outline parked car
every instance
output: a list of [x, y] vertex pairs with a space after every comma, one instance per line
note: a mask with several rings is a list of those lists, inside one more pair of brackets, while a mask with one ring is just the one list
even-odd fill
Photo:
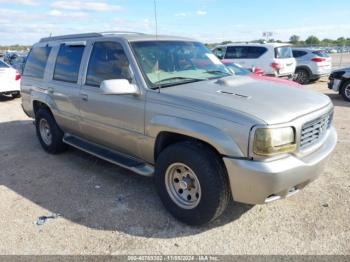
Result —
[[12, 95], [12, 97], [16, 98], [20, 97], [20, 84], [21, 76], [18, 71], [12, 68], [9, 65], [2, 61], [0, 61], [0, 95]]
[[18, 69], [18, 72], [22, 74], [23, 73], [23, 69], [26, 59], [26, 55], [20, 54], [22, 55], [18, 55], [12, 62], [12, 67], [16, 69], [17, 71]]
[[246, 44], [235, 44], [221, 45], [216, 47], [213, 51], [216, 56], [220, 59], [230, 60], [230, 61], [241, 65], [246, 68], [252, 68], [257, 67], [262, 69], [266, 75], [274, 76], [279, 77], [285, 77], [292, 78], [296, 67], [296, 61], [293, 56], [291, 48], [289, 45], [277, 43], [258, 44], [252, 43]]
[[264, 81], [270, 81], [276, 83], [286, 84], [291, 86], [300, 87], [302, 86], [296, 82], [290, 80], [268, 76], [264, 76], [261, 72], [263, 70], [254, 70], [254, 72], [244, 68], [240, 65], [235, 63], [233, 63], [228, 60], [222, 60], [221, 62], [229, 68], [235, 75], [252, 77], [252, 78]]
[[70, 145], [98, 157], [142, 175], [154, 177], [157, 190], [161, 200], [170, 213], [183, 222], [193, 225], [206, 223], [218, 217], [225, 209], [230, 200], [251, 204], [262, 204], [293, 195], [319, 176], [327, 158], [337, 143], [336, 132], [332, 125], [333, 104], [327, 96], [313, 91], [300, 89], [277, 83], [257, 80], [250, 77], [235, 77], [202, 43], [186, 38], [115, 32], [117, 33], [95, 33], [45, 38], [34, 45], [27, 59], [22, 80], [22, 106], [27, 115], [35, 119], [36, 132], [43, 149], [52, 154], [62, 153]]
[[6, 52], [4, 56], [4, 60], [3, 58], [4, 62], [5, 62], [10, 65], [12, 64], [12, 61], [19, 55], [15, 52], [11, 51], [12, 52]]
[[335, 70], [331, 73], [329, 77], [329, 81], [328, 85], [329, 89], [336, 91], [334, 92], [339, 92], [339, 93], [343, 98], [345, 100], [350, 102], [350, 67], [346, 68], [343, 68]]
[[323, 50], [314, 49], [306, 48], [293, 48], [292, 51], [295, 58], [297, 62], [297, 65], [294, 78], [298, 83], [303, 84], [307, 84], [311, 81], [317, 80], [323, 76], [326, 76], [330, 74], [332, 70], [332, 58]]

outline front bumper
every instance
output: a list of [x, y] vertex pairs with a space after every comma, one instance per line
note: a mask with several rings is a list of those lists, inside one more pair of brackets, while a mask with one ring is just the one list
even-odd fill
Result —
[[339, 92], [340, 86], [342, 82], [341, 79], [330, 79], [330, 82], [328, 84], [328, 88], [336, 92]]
[[327, 135], [327, 138], [321, 147], [309, 155], [301, 159], [291, 155], [285, 158], [267, 162], [227, 158], [223, 158], [225, 164], [228, 172], [231, 190], [234, 201], [250, 204], [261, 204], [289, 196], [297, 192], [318, 177], [322, 173], [324, 164], [327, 158], [336, 146], [337, 140], [337, 135], [335, 130], [332, 126]]

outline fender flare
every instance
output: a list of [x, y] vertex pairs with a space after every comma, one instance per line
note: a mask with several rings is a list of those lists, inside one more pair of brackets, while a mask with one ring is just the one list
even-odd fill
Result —
[[148, 135], [156, 139], [161, 132], [166, 132], [178, 134], [183, 135], [200, 140], [207, 143], [216, 149], [220, 154], [224, 156], [235, 157], [240, 158], [245, 157], [240, 148], [230, 135], [228, 135], [216, 127], [200, 122], [193, 120], [170, 116], [158, 115], [151, 119], [149, 126], [145, 129]]

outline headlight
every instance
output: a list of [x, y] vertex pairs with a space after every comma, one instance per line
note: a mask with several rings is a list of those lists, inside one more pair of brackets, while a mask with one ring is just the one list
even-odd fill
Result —
[[257, 128], [255, 132], [253, 150], [256, 155], [267, 156], [271, 156], [282, 153], [286, 153], [295, 151], [296, 147], [295, 133], [294, 128], [290, 127], [286, 127], [282, 128]]

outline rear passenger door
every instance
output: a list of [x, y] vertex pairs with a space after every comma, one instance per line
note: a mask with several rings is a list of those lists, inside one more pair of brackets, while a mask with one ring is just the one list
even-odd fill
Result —
[[81, 79], [79, 79], [79, 74], [83, 55], [86, 43], [84, 42], [67, 42], [59, 45], [56, 49], [56, 59], [51, 69], [51, 80], [48, 85], [48, 92], [54, 103], [54, 112], [55, 118], [61, 128], [66, 132], [76, 134], [80, 133], [79, 122], [80, 113], [79, 112], [80, 99], [79, 95], [81, 83]]
[[102, 41], [97, 41], [90, 46], [91, 52], [87, 66], [84, 73], [83, 82], [80, 94], [81, 98], [81, 104], [80, 108], [81, 114], [81, 129], [85, 138], [89, 140], [105, 146], [137, 157], [140, 151], [138, 146], [142, 141], [144, 137], [144, 114], [145, 98], [142, 92], [138, 95], [106, 95], [101, 92], [100, 85], [103, 80], [118, 79], [126, 79], [133, 83], [132, 70], [129, 61], [128, 53], [124, 51], [122, 43], [115, 40], [106, 40]]

